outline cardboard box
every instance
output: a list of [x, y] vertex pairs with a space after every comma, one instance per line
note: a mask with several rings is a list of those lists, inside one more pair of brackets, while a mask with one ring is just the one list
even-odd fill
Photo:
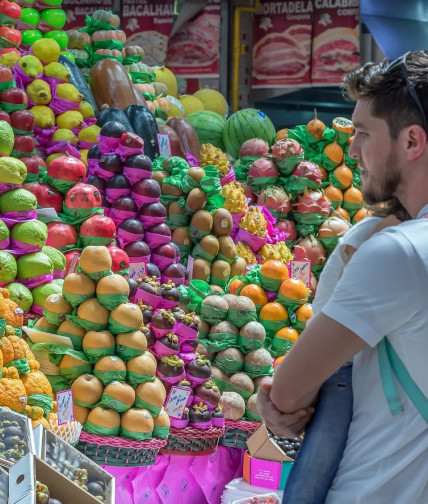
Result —
[[269, 436], [265, 425], [262, 423], [259, 427], [247, 441], [248, 450], [244, 455], [244, 459], [243, 474], [244, 480], [253, 485], [271, 489], [284, 489], [289, 474], [293, 463], [293, 459], [287, 457], [281, 448]]
[[[3, 445], [6, 439], [10, 436], [6, 429], [10, 427], [15, 427], [18, 431], [16, 435], [20, 439], [19, 446], [19, 454], [14, 452], [12, 446], [10, 449], [4, 448], [0, 448], [0, 465], [7, 468], [12, 466], [19, 458], [25, 455], [34, 453], [34, 443], [32, 426], [31, 421], [28, 417], [4, 408], [0, 406], [0, 444]], [[14, 432], [12, 435], [15, 436]]]
[[83, 469], [87, 471], [88, 479], [89, 482], [101, 482], [105, 490], [105, 504], [114, 504], [115, 498], [115, 478], [109, 473], [79, 451], [56, 435], [51, 431], [43, 429], [43, 436], [40, 448], [40, 458], [62, 474], [65, 477], [72, 481], [74, 478], [74, 473], [76, 469]]
[[36, 480], [48, 486], [51, 497], [57, 499], [63, 504], [100, 504], [100, 501], [70, 481], [54, 469], [34, 455], [29, 454], [24, 457], [11, 468], [9, 474], [9, 504], [36, 504]]

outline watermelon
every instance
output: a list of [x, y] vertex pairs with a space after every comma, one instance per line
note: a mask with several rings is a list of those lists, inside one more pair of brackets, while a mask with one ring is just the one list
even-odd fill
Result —
[[224, 117], [213, 111], [203, 110], [205, 111], [198, 111], [188, 115], [186, 118], [192, 125], [195, 129], [201, 144], [209, 143], [222, 150], [224, 150], [223, 136], [223, 132], [226, 121]]
[[229, 117], [226, 122], [223, 133], [223, 139], [226, 150], [235, 160], [239, 157], [239, 152], [242, 144], [247, 140], [258, 138], [264, 139], [270, 146], [274, 144], [275, 140], [276, 132], [275, 128], [272, 122], [266, 114], [258, 109], [248, 108], [236, 112]]

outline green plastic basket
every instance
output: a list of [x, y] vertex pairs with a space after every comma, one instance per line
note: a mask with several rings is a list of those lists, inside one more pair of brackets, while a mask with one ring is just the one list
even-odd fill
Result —
[[224, 446], [242, 449], [247, 449], [247, 440], [258, 427], [259, 427], [260, 423], [251, 421], [232, 421], [226, 420], [225, 431], [224, 435], [220, 439], [219, 444]]

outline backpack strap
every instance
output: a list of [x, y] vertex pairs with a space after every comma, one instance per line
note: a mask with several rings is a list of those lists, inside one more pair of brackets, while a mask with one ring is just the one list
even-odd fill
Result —
[[383, 389], [392, 415], [396, 415], [404, 411], [398, 392], [394, 378], [396, 378], [418, 411], [428, 424], [428, 399], [423, 393], [411, 377], [403, 363], [387, 338], [384, 338], [378, 345], [378, 354], [381, 380]]

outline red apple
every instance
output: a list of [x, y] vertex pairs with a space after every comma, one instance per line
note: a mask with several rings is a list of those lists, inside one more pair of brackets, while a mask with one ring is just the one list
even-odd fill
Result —
[[28, 110], [16, 110], [10, 115], [11, 121], [11, 125], [15, 132], [19, 134], [25, 134], [32, 133], [34, 129], [35, 125], [35, 120], [33, 114]]
[[53, 208], [57, 212], [62, 212], [63, 208], [63, 195], [58, 191], [54, 188], [46, 184], [38, 184], [39, 188], [35, 194], [36, 196], [38, 205], [43, 208]]
[[[77, 250], [72, 250], [70, 251], [65, 253], [66, 262], [65, 273], [66, 275], [70, 273], [74, 273], [79, 261], [81, 253]], [[71, 271], [70, 272], [70, 268], [73, 264], [73, 270]], [[77, 254], [77, 258], [74, 262], [74, 259]]]
[[36, 156], [32, 157], [26, 157], [19, 159], [26, 165], [27, 169], [27, 173], [32, 174], [38, 174], [39, 170], [39, 164], [37, 160], [38, 159], [35, 159]]
[[107, 246], [111, 256], [112, 260], [112, 265], [111, 269], [114, 273], [120, 271], [124, 270], [129, 268], [129, 258], [126, 252], [112, 243]]
[[6, 112], [2, 110], [0, 110], [0, 120], [2, 120], [8, 123], [9, 124], [11, 124], [11, 120], [9, 114]]
[[15, 138], [13, 150], [16, 151], [14, 156], [19, 158], [23, 157], [28, 157], [32, 155], [35, 150], [35, 141], [33, 137], [28, 135], [15, 135]]
[[47, 174], [53, 178], [78, 182], [82, 182], [86, 175], [86, 167], [84, 163], [76, 158], [68, 155], [64, 155], [51, 161], [47, 169]]
[[65, 206], [69, 208], [96, 208], [101, 206], [102, 202], [100, 191], [95, 187], [90, 184], [78, 183], [66, 193], [65, 198]]
[[4, 64], [0, 64], [0, 82], [11, 82], [13, 79], [13, 75], [12, 70], [8, 66]]
[[17, 3], [8, 1], [9, 0], [1, 0], [0, 3], [0, 13], [13, 19], [18, 20], [20, 20], [19, 19], [21, 15], [21, 8]]
[[18, 88], [11, 88], [3, 91], [0, 95], [0, 102], [4, 102], [6, 103], [18, 105], [27, 105], [28, 101], [27, 95], [22, 89]]
[[99, 214], [95, 214], [83, 222], [80, 227], [80, 234], [82, 235], [95, 237], [108, 238], [114, 239], [116, 235], [116, 227], [112, 219], [108, 217]]
[[55, 248], [62, 248], [71, 245], [76, 245], [78, 241], [78, 235], [76, 230], [73, 225], [55, 221], [51, 221], [53, 222], [48, 223], [48, 238], [46, 244]]
[[12, 45], [17, 47], [21, 44], [22, 38], [21, 32], [20, 31], [13, 28], [8, 27], [4, 26], [0, 26], [0, 36]]

